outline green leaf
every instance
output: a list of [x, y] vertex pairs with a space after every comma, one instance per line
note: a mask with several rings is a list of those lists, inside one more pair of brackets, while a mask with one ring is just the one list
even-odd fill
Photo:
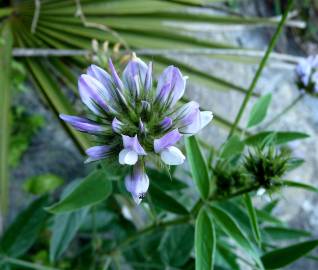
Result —
[[175, 199], [167, 193], [161, 190], [161, 189], [154, 185], [150, 185], [149, 193], [150, 195], [151, 200], [154, 204], [154, 205], [167, 211], [172, 212], [178, 214], [184, 215], [188, 214], [188, 212], [186, 208]]
[[221, 151], [220, 158], [227, 159], [228, 159], [243, 152], [243, 150], [245, 145], [243, 144], [245, 143], [241, 141], [239, 136], [238, 135], [234, 135], [230, 137], [228, 141], [224, 143], [221, 149]]
[[[230, 246], [225, 243], [220, 241], [218, 241], [216, 247], [216, 257], [215, 255], [216, 260], [215, 264], [220, 263], [225, 266], [224, 270], [226, 269], [229, 270], [240, 270], [240, 268], [237, 261], [237, 257], [234, 250], [233, 252]], [[218, 262], [218, 260], [221, 260], [221, 262]]]
[[175, 267], [179, 267], [183, 266], [188, 259], [191, 253], [193, 247], [194, 237], [194, 231], [192, 225], [178, 225], [166, 231], [164, 235], [161, 240], [159, 248], [160, 256], [165, 265]]
[[[88, 213], [90, 208], [86, 207], [72, 212], [54, 215], [53, 219], [52, 234], [50, 243], [50, 247], [49, 251], [50, 261], [53, 262], [60, 258], [63, 253], [67, 248], [79, 229], [83, 223]], [[67, 185], [62, 194], [61, 197], [63, 199], [65, 198], [78, 187], [82, 183], [79, 181], [73, 181]]]
[[112, 184], [107, 177], [106, 173], [101, 170], [97, 170], [92, 173], [87, 177], [67, 196], [58, 202], [51, 206], [45, 209], [52, 213], [56, 214], [74, 211], [81, 208], [93, 205], [99, 203], [107, 198], [111, 194], [112, 190]]
[[250, 136], [245, 139], [245, 144], [254, 146], [262, 144], [265, 138], [270, 135], [274, 133], [276, 134], [275, 138], [276, 139], [272, 142], [277, 145], [289, 143], [289, 142], [297, 140], [305, 139], [309, 137], [307, 134], [299, 132], [280, 132], [268, 131], [264, 131]]
[[266, 269], [276, 269], [284, 267], [292, 263], [302, 257], [308, 254], [311, 250], [315, 249], [318, 245], [318, 240], [311, 240], [313, 241], [308, 241], [300, 243], [286, 247], [277, 249], [269, 252], [265, 254], [261, 257], [261, 259]]
[[287, 164], [287, 171], [291, 171], [299, 167], [304, 164], [305, 160], [300, 158], [290, 158], [287, 163], [286, 166]]
[[47, 219], [48, 215], [42, 208], [47, 205], [47, 197], [41, 197], [30, 204], [25, 210], [20, 213], [4, 234], [0, 242], [0, 248], [6, 255], [14, 257], [18, 257], [22, 255], [33, 245], [37, 238]]
[[23, 189], [27, 192], [37, 195], [41, 195], [45, 193], [53, 191], [64, 183], [63, 179], [53, 174], [42, 174], [44, 175], [35, 176], [30, 178], [24, 182], [23, 187]]
[[188, 187], [188, 185], [177, 178], [173, 176], [169, 176], [168, 174], [158, 170], [151, 169], [147, 169], [147, 173], [152, 182], [151, 181], [151, 185], [155, 185], [159, 188], [166, 191], [181, 190]]
[[10, 128], [9, 119], [10, 115], [11, 93], [11, 56], [13, 41], [10, 24], [7, 21], [0, 30], [0, 38], [2, 41], [0, 44], [0, 209], [1, 215], [5, 214], [7, 210], [8, 202], [9, 176], [8, 172], [9, 148]]
[[280, 201], [279, 199], [273, 199], [273, 200], [266, 204], [264, 206], [262, 209], [264, 211], [270, 214], [276, 207]]
[[256, 102], [251, 111], [250, 114], [247, 126], [249, 128], [256, 125], [260, 124], [264, 119], [266, 116], [270, 103], [271, 103], [272, 95], [271, 93], [270, 93], [263, 96]]
[[[51, 107], [56, 114], [63, 113], [72, 115], [76, 114], [72, 108], [73, 107], [68, 100], [64, 94], [61, 90], [59, 85], [54, 80], [51, 76], [53, 76], [45, 69], [46, 63], [41, 61], [31, 60], [27, 59], [27, 63], [30, 70], [36, 86], [43, 94]], [[84, 134], [78, 132], [72, 128], [68, 125], [65, 125], [67, 130], [78, 147], [82, 151], [90, 146], [87, 138]]]
[[207, 199], [209, 195], [210, 189], [210, 184], [207, 166], [202, 153], [201, 152], [197, 141], [195, 137], [191, 135], [191, 137], [185, 139], [185, 143], [188, 160], [191, 170], [193, 179], [199, 191], [201, 196], [203, 199]]
[[317, 193], [318, 192], [318, 188], [316, 187], [305, 183], [293, 181], [287, 180], [282, 180], [282, 184], [285, 186], [289, 187], [298, 188], [304, 189], [308, 191], [315, 192]]
[[264, 222], [280, 225], [284, 224], [283, 223], [283, 222], [269, 213], [264, 210], [256, 209], [255, 208], [258, 217], [260, 221], [260, 222]]
[[216, 238], [214, 224], [212, 219], [207, 212], [203, 207], [200, 211], [196, 220], [195, 231], [195, 259], [196, 257], [195, 266], [195, 270], [212, 270], [214, 267], [214, 257], [216, 245]]
[[311, 235], [311, 233], [307, 232], [307, 231], [289, 228], [273, 226], [267, 226], [261, 229], [269, 236], [271, 241], [290, 240], [297, 239], [305, 237], [310, 237]]
[[259, 259], [254, 248], [249, 241], [245, 234], [231, 215], [222, 209], [216, 206], [211, 206], [211, 212], [217, 225], [221, 229], [231, 238], [236, 242], [238, 246], [245, 250], [250, 256], [254, 258], [257, 263], [260, 264]]
[[258, 221], [256, 213], [254, 208], [253, 203], [249, 194], [248, 193], [243, 195], [244, 199], [250, 221], [254, 237], [259, 246], [261, 245], [261, 236]]
[[87, 215], [89, 208], [86, 207], [73, 212], [55, 215], [54, 218], [52, 230], [52, 237], [50, 243], [50, 261], [53, 262], [60, 258], [60, 257], [67, 248], [79, 229], [84, 220]]

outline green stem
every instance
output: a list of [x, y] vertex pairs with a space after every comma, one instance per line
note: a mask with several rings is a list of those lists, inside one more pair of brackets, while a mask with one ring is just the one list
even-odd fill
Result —
[[[190, 215], [177, 218], [167, 221], [160, 221], [149, 226], [143, 229], [128, 237], [121, 242], [113, 249], [107, 254], [112, 255], [113, 255], [117, 253], [122, 248], [127, 246], [132, 242], [140, 237], [149, 233], [150, 233], [156, 229], [161, 228], [165, 228], [176, 225], [181, 224], [187, 223], [188, 222], [195, 217], [201, 208], [204, 204], [204, 202], [200, 199], [199, 199], [191, 210]], [[257, 190], [259, 187], [259, 185], [252, 185], [254, 186], [247, 187], [225, 197], [218, 197], [216, 196], [209, 199], [209, 201], [220, 201], [225, 199], [229, 199], [246, 193]]]
[[143, 229], [128, 237], [118, 244], [114, 249], [109, 252], [110, 256], [115, 254], [121, 249], [126, 246], [127, 246], [132, 242], [140, 237], [149, 233], [156, 229], [161, 228], [165, 228], [176, 225], [181, 224], [183, 224], [190, 221], [190, 216], [184, 216], [177, 218], [167, 221], [162, 221], [151, 225]]
[[221, 201], [226, 200], [242, 195], [250, 192], [255, 191], [261, 186], [257, 184], [258, 185], [253, 185], [249, 187], [241, 189], [227, 196], [221, 197], [217, 197], [210, 199], [213, 201]]
[[231, 137], [236, 129], [240, 121], [247, 104], [253, 93], [253, 91], [268, 60], [269, 56], [277, 42], [279, 36], [282, 30], [287, 18], [288, 13], [291, 8], [293, 1], [294, 0], [289, 0], [287, 8], [277, 28], [275, 33], [272, 38], [263, 58], [262, 59], [257, 70], [255, 75], [249, 88], [242, 103], [240, 108], [233, 125], [232, 126], [228, 137]]
[[48, 267], [33, 263], [17, 259], [9, 257], [4, 257], [1, 264], [6, 263], [18, 266], [25, 268], [27, 268], [37, 270], [60, 270], [57, 268]]
[[302, 93], [295, 99], [283, 110], [267, 123], [263, 128], [265, 130], [274, 123], [282, 116], [284, 115], [292, 109], [292, 108], [306, 95]]
[[95, 269], [96, 260], [97, 242], [98, 241], [97, 236], [96, 218], [96, 206], [93, 206], [92, 209], [92, 220], [91, 218], [92, 226], [92, 260], [90, 269]]

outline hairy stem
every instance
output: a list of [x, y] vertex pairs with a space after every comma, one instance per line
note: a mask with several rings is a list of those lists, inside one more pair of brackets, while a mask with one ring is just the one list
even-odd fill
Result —
[[283, 110], [267, 123], [266, 124], [263, 128], [264, 130], [266, 129], [278, 120], [284, 115], [292, 109], [305, 95], [306, 94], [302, 93], [295, 99]]
[[279, 36], [282, 30], [287, 18], [289, 11], [291, 8], [293, 1], [289, 0], [288, 5], [284, 14], [274, 34], [266, 51], [264, 56], [261, 61], [254, 77], [247, 92], [234, 122], [232, 126], [228, 137], [232, 136], [240, 121], [244, 111], [250, 99], [258, 81], [262, 72], [265, 67], [270, 55], [276, 44]]

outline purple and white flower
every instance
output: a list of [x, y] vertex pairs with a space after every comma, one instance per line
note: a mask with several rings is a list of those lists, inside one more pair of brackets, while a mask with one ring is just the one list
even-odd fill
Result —
[[306, 92], [310, 94], [317, 95], [318, 93], [318, 55], [314, 55], [316, 56], [310, 56], [306, 59], [302, 59], [298, 64], [295, 69], [297, 77], [297, 84], [300, 90]]
[[61, 114], [60, 118], [71, 125], [79, 131], [94, 135], [100, 145], [89, 148], [86, 152], [88, 156], [87, 162], [95, 161], [111, 157], [115, 157], [119, 164], [130, 168], [131, 172], [125, 178], [126, 189], [131, 193], [136, 203], [140, 202], [147, 192], [149, 185], [149, 179], [145, 170], [145, 164], [156, 156], [166, 165], [181, 165], [184, 161], [186, 156], [175, 146], [183, 135], [187, 136], [196, 134], [210, 122], [213, 117], [212, 112], [206, 111], [200, 111], [199, 104], [193, 101], [182, 105], [177, 105], [184, 94], [187, 78], [183, 76], [179, 69], [173, 66], [167, 67], [159, 77], [156, 84], [153, 80], [152, 72], [153, 68], [152, 63], [146, 64], [140, 59], [133, 55], [132, 59], [127, 65], [120, 78], [111, 60], [109, 60], [109, 73], [96, 65], [92, 65], [87, 69], [87, 73], [80, 76], [78, 83], [80, 97], [93, 115], [90, 119], [82, 117]]
[[146, 153], [142, 146], [140, 144], [136, 134], [134, 137], [130, 137], [122, 134], [123, 144], [124, 149], [120, 151], [119, 156], [119, 163], [122, 165], [135, 165], [138, 160], [138, 156], [142, 156], [147, 154]]
[[137, 205], [138, 204], [139, 204], [146, 194], [147, 191], [149, 187], [149, 178], [145, 172], [144, 165], [140, 162], [138, 162], [134, 167], [131, 173], [126, 176], [125, 179], [125, 184], [127, 191], [131, 193], [133, 198]]

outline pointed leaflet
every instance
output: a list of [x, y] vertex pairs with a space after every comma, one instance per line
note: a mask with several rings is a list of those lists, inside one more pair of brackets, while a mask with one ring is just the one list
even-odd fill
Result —
[[[68, 247], [70, 243], [75, 236], [78, 230], [82, 224], [89, 211], [89, 207], [86, 207], [73, 212], [60, 214], [54, 216], [52, 230], [52, 234], [50, 244], [50, 251], [49, 249], [50, 261], [52, 262], [56, 261], [63, 253]], [[67, 185], [62, 194], [63, 199], [82, 183], [74, 181]]]
[[303, 139], [305, 139], [309, 137], [309, 135], [304, 133], [298, 132], [288, 132], [290, 131], [284, 132], [263, 131], [263, 132], [258, 133], [250, 136], [245, 139], [245, 144], [254, 146], [259, 145], [263, 143], [265, 138], [269, 136], [274, 133], [275, 133], [275, 140], [272, 142], [276, 145], [278, 145], [285, 144], [292, 141]]
[[67, 196], [60, 201], [45, 209], [48, 211], [55, 214], [69, 212], [74, 211], [78, 209], [96, 204], [104, 200], [111, 194], [112, 188], [112, 184], [104, 171], [98, 170], [92, 173], [87, 177]]
[[300, 238], [309, 237], [313, 235], [309, 232], [302, 230], [296, 229], [280, 226], [267, 226], [262, 228], [262, 232], [269, 238], [267, 241], [283, 241], [281, 240], [288, 241], [292, 241]]
[[4, 234], [0, 242], [0, 250], [5, 254], [12, 257], [18, 257], [22, 255], [31, 248], [31, 247], [36, 240], [48, 217], [48, 213], [43, 210], [43, 207], [47, 205], [48, 200], [47, 196], [43, 196], [34, 201], [24, 210], [20, 213]]
[[247, 252], [253, 259], [254, 257], [255, 262], [261, 267], [261, 263], [257, 254], [254, 248], [238, 224], [232, 216], [222, 209], [220, 208], [215, 206], [211, 206], [211, 214], [212, 214], [217, 225], [231, 238], [237, 243], [237, 245]]
[[195, 255], [196, 261], [195, 266], [196, 264], [195, 270], [212, 270], [214, 267], [214, 257], [216, 245], [216, 239], [215, 230], [212, 218], [208, 214], [205, 208], [202, 208], [200, 211], [196, 220], [195, 231]]
[[256, 125], [260, 124], [264, 119], [266, 116], [268, 108], [271, 102], [272, 96], [272, 94], [270, 93], [263, 96], [256, 102], [251, 111], [250, 114], [247, 126], [249, 128]]
[[202, 153], [201, 152], [199, 146], [195, 137], [191, 136], [192, 137], [186, 138], [185, 143], [188, 160], [191, 169], [193, 180], [195, 183], [199, 191], [201, 196], [203, 199], [207, 199], [209, 195], [210, 189], [209, 177], [208, 172], [207, 166]]
[[318, 240], [311, 240], [313, 241], [308, 241], [289, 246], [271, 251], [265, 254], [261, 257], [261, 259], [266, 269], [279, 269], [288, 265], [307, 254], [318, 246]]
[[220, 157], [224, 159], [228, 159], [232, 157], [241, 153], [244, 149], [244, 142], [241, 141], [239, 136], [237, 135], [233, 135], [223, 144], [221, 150]]
[[282, 180], [282, 185], [289, 187], [298, 188], [304, 189], [309, 191], [318, 193], [318, 188], [316, 187], [305, 183], [293, 181], [287, 180]]
[[261, 236], [258, 221], [257, 217], [253, 204], [252, 200], [249, 194], [247, 193], [245, 194], [244, 195], [244, 199], [248, 214], [254, 237], [259, 246], [261, 245]]

